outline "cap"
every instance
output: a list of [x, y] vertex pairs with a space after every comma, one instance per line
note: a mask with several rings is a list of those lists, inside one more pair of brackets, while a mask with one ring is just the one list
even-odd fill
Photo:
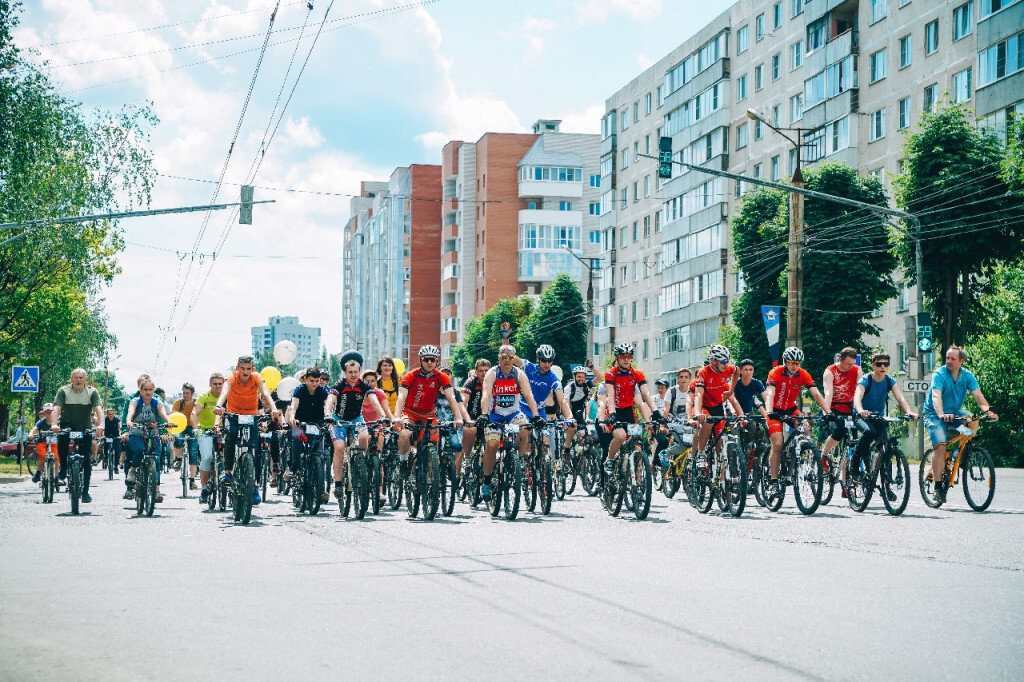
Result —
[[655, 381], [655, 385], [659, 385], [667, 387], [669, 386], [669, 382], [664, 379], [657, 379], [659, 380]]
[[52, 411], [53, 407], [54, 407], [53, 403], [45, 403], [42, 408], [42, 411], [45, 412]]

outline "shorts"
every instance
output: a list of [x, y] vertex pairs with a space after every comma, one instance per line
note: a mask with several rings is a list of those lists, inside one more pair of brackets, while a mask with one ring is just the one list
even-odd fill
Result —
[[625, 408], [616, 408], [615, 417], [616, 422], [631, 424], [637, 423], [635, 413], [633, 407], [629, 407]]
[[[719, 404], [712, 406], [706, 406], [702, 407], [702, 412], [707, 415], [718, 417], [725, 417], [725, 409], [723, 404]], [[713, 432], [717, 437], [725, 427], [725, 421], [720, 421], [713, 424]]]
[[[949, 433], [955, 433], [955, 429], [958, 424], [957, 422], [947, 423], [938, 418], [936, 413], [929, 411], [923, 413], [924, 425], [928, 433], [930, 442], [934, 446], [946, 443], [952, 437]], [[955, 412], [959, 417], [970, 413], [964, 409], [960, 409]]]
[[200, 456], [199, 465], [201, 471], [210, 472], [213, 466], [214, 442], [214, 435], [210, 432], [206, 432], [199, 436], [197, 440], [197, 444]]
[[489, 441], [500, 439], [505, 424], [521, 426], [526, 424], [530, 421], [520, 411], [508, 416], [490, 415], [490, 422], [485, 428], [485, 440]]
[[333, 440], [340, 441], [346, 444], [349, 440], [357, 438], [360, 432], [366, 430], [363, 425], [364, 421], [361, 415], [345, 424], [337, 424], [331, 425], [331, 433]]
[[781, 421], [772, 418], [771, 415], [779, 414], [780, 415], [792, 415], [797, 413], [797, 409], [795, 406], [786, 410], [773, 410], [769, 412], [769, 418], [767, 421], [769, 435], [779, 433], [781, 434], [783, 429], [783, 425]]
[[[833, 412], [831, 417], [827, 418], [826, 425], [829, 437], [836, 441], [839, 441], [846, 437], [851, 427], [847, 427], [847, 419], [852, 419], [853, 415], [851, 413]], [[850, 434], [852, 438], [856, 435]]]
[[188, 459], [190, 465], [198, 465], [200, 462], [199, 448], [195, 433], [190, 428], [175, 436], [173, 444], [176, 449], [181, 449], [185, 446], [186, 436], [189, 436], [188, 441]]

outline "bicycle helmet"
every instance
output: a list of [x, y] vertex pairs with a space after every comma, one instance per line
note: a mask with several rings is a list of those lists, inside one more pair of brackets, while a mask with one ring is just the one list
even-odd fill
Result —
[[586, 367], [582, 365], [573, 365], [571, 368], [571, 374], [574, 375], [580, 373], [586, 374]]
[[552, 346], [545, 344], [541, 344], [536, 351], [536, 356], [539, 361], [554, 361], [556, 354]]
[[628, 342], [623, 342], [618, 344], [614, 348], [614, 355], [617, 357], [623, 355], [633, 355], [635, 350], [635, 344]]
[[782, 357], [784, 362], [794, 361], [799, 362], [804, 362], [804, 354], [802, 350], [797, 347], [787, 347], [784, 351]]
[[418, 352], [418, 358], [423, 359], [428, 357], [439, 358], [440, 356], [440, 349], [433, 345], [425, 345], [421, 346]]
[[726, 365], [731, 359], [731, 353], [728, 348], [720, 344], [713, 344], [708, 348], [707, 355], [708, 359], [714, 359]]

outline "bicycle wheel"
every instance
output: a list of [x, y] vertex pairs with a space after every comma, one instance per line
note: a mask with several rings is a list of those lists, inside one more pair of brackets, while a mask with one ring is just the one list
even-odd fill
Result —
[[134, 498], [136, 505], [136, 515], [141, 517], [145, 512], [146, 495], [145, 493], [146, 487], [145, 485], [147, 480], [146, 476], [147, 466], [145, 459], [142, 466], [137, 469], [136, 474], [136, 480], [134, 488]]
[[440, 463], [440, 476], [441, 488], [440, 492], [441, 508], [442, 515], [448, 517], [453, 513], [455, 501], [458, 494], [457, 478], [456, 474], [454, 458], [452, 453], [446, 451]]
[[[932, 460], [934, 452], [934, 446], [926, 451], [919, 465], [919, 488], [924, 502], [931, 508], [938, 508], [944, 503], [936, 498], [936, 485], [933, 479], [932, 472]], [[946, 468], [948, 472], [949, 463], [948, 460], [949, 454], [947, 451], [947, 457]]]
[[385, 459], [384, 474], [385, 485], [387, 492], [388, 504], [391, 510], [397, 510], [402, 503], [403, 485], [400, 474], [400, 470], [396, 455], [390, 455]]
[[492, 473], [491, 482], [491, 492], [489, 497], [486, 501], [486, 506], [488, 511], [492, 517], [497, 517], [501, 507], [502, 499], [504, 496], [504, 484], [505, 480], [504, 469], [504, 459], [505, 455], [500, 451], [496, 455], [496, 459]]
[[[862, 512], [866, 509], [875, 488], [875, 482], [878, 474], [872, 466], [871, 462], [862, 460], [855, 469], [851, 460], [847, 474], [847, 491], [849, 507], [857, 512]], [[883, 457], [874, 450], [873, 454], [877, 457]]]
[[507, 454], [503, 475], [504, 479], [501, 485], [504, 504], [504, 513], [506, 520], [513, 520], [518, 516], [520, 495], [523, 493], [524, 479], [521, 461], [518, 452], [514, 451]]
[[146, 477], [144, 483], [144, 495], [145, 515], [150, 518], [153, 515], [155, 508], [157, 481], [157, 470], [153, 467], [149, 467], [146, 473]]
[[697, 466], [696, 460], [692, 476], [692, 487], [693, 491], [694, 505], [699, 513], [704, 514], [708, 513], [714, 503], [714, 494], [711, 486], [712, 476], [712, 468], [710, 463], [707, 463], [703, 466]]
[[725, 513], [730, 511], [731, 505], [731, 498], [728, 491], [727, 468], [727, 463], [723, 457], [720, 461], [716, 455], [710, 481], [712, 481], [712, 492], [720, 512]]
[[726, 444], [726, 463], [727, 467], [725, 479], [726, 489], [730, 497], [730, 506], [729, 510], [732, 516], [737, 518], [741, 516], [745, 508], [747, 493], [747, 473], [746, 458], [740, 448], [739, 443], [731, 442]]
[[[827, 456], [822, 456], [823, 478], [821, 506], [824, 506], [829, 504], [833, 497], [835, 485], [838, 479], [838, 471], [836, 471], [836, 461]], [[838, 451], [842, 452], [846, 441], [839, 443], [833, 452]]]
[[343, 493], [339, 498], [337, 495], [337, 487], [335, 487], [335, 494], [339, 507], [340, 512], [342, 517], [347, 518], [350, 512], [352, 504], [352, 490], [353, 486], [351, 482], [352, 477], [351, 474], [352, 467], [351, 460], [343, 462], [342, 473], [339, 481], [343, 486]]
[[629, 493], [633, 502], [632, 509], [635, 516], [638, 520], [643, 520], [649, 515], [653, 485], [653, 474], [645, 453], [641, 452], [635, 454], [630, 469]]
[[431, 444], [425, 447], [423, 462], [425, 469], [423, 480], [423, 518], [427, 520], [433, 520], [440, 506], [441, 474], [439, 456], [435, 446]]
[[996, 477], [992, 457], [984, 448], [972, 442], [967, 445], [961, 464], [961, 475], [965, 497], [970, 507], [976, 511], [983, 511], [987, 509], [993, 500], [996, 486]]
[[54, 499], [56, 484], [56, 474], [54, 461], [52, 459], [45, 462], [45, 473], [43, 479], [43, 503], [52, 503]]
[[784, 501], [786, 490], [785, 486], [780, 486], [778, 494], [774, 496], [769, 496], [769, 488], [771, 484], [770, 469], [770, 451], [766, 449], [762, 453], [760, 457], [758, 480], [758, 486], [756, 490], [756, 496], [759, 503], [770, 511], [778, 511], [781, 507]]
[[370, 511], [375, 515], [379, 515], [381, 504], [381, 498], [380, 494], [381, 488], [381, 462], [378, 454], [375, 452], [368, 457], [368, 464], [369, 468], [368, 473], [370, 504]]
[[304, 502], [310, 515], [316, 515], [319, 511], [322, 505], [322, 499], [321, 494], [324, 487], [324, 468], [321, 464], [320, 457], [315, 457], [312, 463], [312, 467], [307, 478], [306, 488], [303, 494]]
[[908, 460], [906, 456], [898, 447], [890, 446], [885, 451], [883, 460], [879, 469], [880, 485], [880, 493], [887, 511], [893, 516], [897, 516], [903, 513], [909, 501], [911, 484]]
[[113, 480], [116, 464], [114, 452], [114, 448], [106, 443], [104, 443], [105, 458], [107, 471], [108, 471], [108, 480]]
[[187, 463], [188, 455], [188, 443], [186, 442], [183, 449], [181, 469], [181, 476], [180, 476], [182, 488], [182, 499], [188, 499], [188, 475], [190, 468]]
[[405, 481], [405, 494], [407, 513], [410, 518], [414, 518], [418, 515], [420, 505], [422, 484], [421, 479], [423, 475], [419, 453], [417, 451], [415, 457], [410, 453], [409, 460], [410, 472]]
[[553, 470], [553, 463], [546, 457], [541, 457], [537, 471], [537, 496], [539, 499], [542, 515], [546, 515], [550, 514], [551, 506], [554, 493]]
[[599, 448], [591, 447], [587, 452], [582, 455], [580, 467], [581, 469], [580, 477], [582, 486], [584, 490], [589, 496], [593, 497], [597, 495], [600, 489], [600, 472], [602, 452]]
[[619, 472], [620, 463], [626, 454], [621, 449], [613, 465], [613, 473], [606, 476], [603, 488], [603, 503], [606, 510], [612, 517], [616, 516], [620, 513], [623, 501], [623, 487]]
[[535, 454], [531, 451], [522, 467], [523, 473], [522, 496], [527, 510], [533, 512], [536, 507], [537, 498], [536, 483], [536, 465]]
[[247, 525], [251, 520], [252, 498], [255, 489], [254, 470], [254, 465], [251, 453], [246, 453], [240, 457], [234, 471], [236, 491], [235, 500], [235, 520]]
[[796, 456], [796, 465], [794, 469], [794, 495], [797, 506], [801, 512], [806, 515], [813, 514], [817, 509], [821, 501], [822, 483], [822, 465], [820, 451], [810, 442], [805, 441], [800, 443]]
[[[269, 480], [271, 475], [270, 458], [269, 449], [261, 455], [261, 473], [260, 478], [261, 496], [264, 501], [267, 499], [267, 495]], [[186, 467], [183, 462], [182, 470], [184, 471]]]
[[82, 485], [82, 463], [80, 458], [72, 456], [70, 465], [69, 482], [69, 490], [71, 501], [71, 514], [78, 515], [80, 511], [80, 504]]
[[566, 493], [566, 482], [567, 472], [569, 465], [560, 459], [557, 463], [557, 468], [555, 468], [552, 476], [554, 487], [554, 495], [559, 501], [564, 500]]
[[354, 450], [351, 454], [351, 463], [352, 469], [351, 473], [353, 509], [355, 518], [361, 520], [365, 517], [369, 500], [369, 477], [367, 469], [365, 452], [361, 450]]

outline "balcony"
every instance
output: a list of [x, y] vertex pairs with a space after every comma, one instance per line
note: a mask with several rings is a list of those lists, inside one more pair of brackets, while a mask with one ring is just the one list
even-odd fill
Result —
[[825, 100], [805, 111], [801, 124], [801, 128], [815, 129], [844, 116], [859, 111], [859, 97], [857, 88], [853, 87], [831, 98]]
[[583, 181], [524, 180], [520, 180], [519, 185], [519, 197], [550, 197], [583, 198]]
[[519, 211], [518, 218], [518, 224], [553, 225], [575, 227], [582, 227], [583, 219], [583, 212], [577, 210], [565, 211], [542, 209], [524, 209]]
[[816, 74], [822, 71], [828, 66], [837, 62], [848, 56], [858, 54], [859, 46], [858, 30], [848, 30], [832, 39], [824, 45], [805, 56], [803, 66], [805, 74]]

